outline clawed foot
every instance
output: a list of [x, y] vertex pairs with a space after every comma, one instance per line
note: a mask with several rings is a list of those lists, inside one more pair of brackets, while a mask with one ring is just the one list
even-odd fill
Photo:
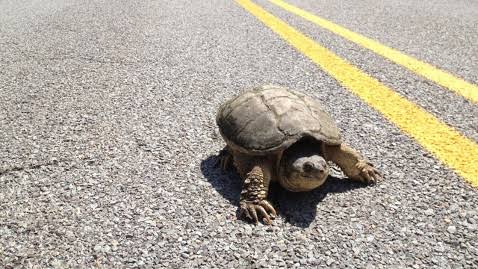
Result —
[[360, 170], [360, 180], [365, 183], [370, 184], [375, 184], [380, 181], [383, 180], [383, 176], [376, 168], [375, 169], [371, 163], [363, 162], [358, 165], [358, 167]]
[[215, 165], [216, 167], [220, 167], [223, 171], [227, 171], [231, 169], [232, 167], [232, 163], [233, 159], [232, 156], [227, 149], [228, 148], [225, 148], [219, 152]]
[[272, 205], [266, 200], [262, 200], [258, 202], [240, 201], [240, 216], [244, 216], [250, 220], [254, 221], [256, 224], [259, 220], [259, 217], [262, 218], [263, 223], [270, 225], [272, 224], [272, 220], [277, 216], [276, 212]]

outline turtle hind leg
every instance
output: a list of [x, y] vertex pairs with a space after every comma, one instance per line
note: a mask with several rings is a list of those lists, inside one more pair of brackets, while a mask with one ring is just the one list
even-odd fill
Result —
[[216, 160], [215, 165], [215, 167], [220, 167], [224, 172], [232, 170], [233, 166], [233, 157], [229, 150], [227, 146], [225, 146], [219, 153]]

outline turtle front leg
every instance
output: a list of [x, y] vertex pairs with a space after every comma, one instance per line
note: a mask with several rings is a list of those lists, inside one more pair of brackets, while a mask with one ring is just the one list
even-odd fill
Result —
[[271, 163], [266, 160], [246, 158], [246, 157], [234, 156], [234, 163], [239, 173], [244, 180], [240, 197], [240, 214], [257, 223], [260, 217], [265, 224], [271, 224], [273, 219], [277, 216], [276, 211], [267, 199], [269, 185], [271, 178], [272, 167]]
[[374, 184], [378, 181], [382, 180], [383, 178], [382, 174], [369, 162], [364, 159], [359, 153], [350, 147], [345, 144], [341, 144], [340, 146], [324, 146], [324, 154], [327, 160], [332, 161], [337, 164], [350, 179], [359, 181], [370, 184]]
[[264, 223], [268, 224], [272, 224], [272, 219], [276, 217], [276, 211], [272, 206], [267, 200], [269, 180], [264, 176], [264, 172], [260, 166], [255, 166], [246, 176], [243, 185], [240, 198], [240, 205], [241, 215], [243, 215], [257, 223], [260, 215], [263, 219]]

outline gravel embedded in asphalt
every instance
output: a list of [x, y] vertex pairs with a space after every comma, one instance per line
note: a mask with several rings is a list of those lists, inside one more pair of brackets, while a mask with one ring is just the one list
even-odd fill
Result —
[[[478, 266], [478, 192], [411, 139], [314, 65], [232, 1], [176, 1], [172, 2], [76, 1], [45, 0], [36, 2], [12, 1], [0, 2], [0, 107], [0, 165], [0, 263], [6, 267], [66, 268], [70, 267], [261, 268], [297, 267], [370, 268], [473, 268]], [[217, 152], [224, 146], [214, 122], [217, 106], [244, 88], [260, 84], [277, 84], [297, 89], [322, 101], [341, 129], [346, 141], [370, 159], [386, 175], [386, 180], [377, 186], [367, 187], [338, 178], [331, 178], [324, 187], [308, 193], [289, 193], [274, 185], [271, 199], [281, 214], [272, 226], [254, 225], [236, 219], [241, 182], [234, 173], [225, 173], [214, 167]], [[476, 105], [456, 103], [463, 111], [455, 110], [447, 117], [449, 103], [458, 101], [437, 87], [431, 86], [427, 92], [439, 91], [445, 97], [438, 101], [433, 113], [450, 124], [460, 124], [476, 112]], [[405, 92], [424, 83], [405, 72], [393, 73], [387, 81], [394, 90]], [[474, 58], [472, 44], [462, 44], [463, 50], [444, 42], [441, 49], [465, 52], [456, 59]], [[352, 45], [343, 45], [340, 40], [325, 37], [329, 49], [345, 54]], [[398, 70], [393, 65], [376, 57], [366, 58], [374, 60], [366, 65], [385, 70]], [[447, 57], [432, 52], [426, 59], [447, 69]], [[466, 65], [465, 77], [476, 82], [471, 74], [477, 74], [476, 65]], [[428, 104], [419, 91], [406, 96], [418, 103]], [[473, 137], [473, 125], [462, 124], [458, 130]], [[393, 33], [396, 44], [406, 44], [408, 35]], [[453, 29], [461, 29], [461, 19], [445, 21]], [[300, 30], [318, 33], [313, 26], [303, 23]], [[361, 58], [351, 51], [351, 63], [360, 64]], [[419, 43], [414, 50], [428, 52], [426, 44]], [[439, 35], [441, 29], [430, 27], [431, 34]], [[386, 0], [382, 5], [398, 5]], [[426, 3], [416, 6], [418, 13]], [[329, 2], [327, 10], [336, 10]], [[392, 16], [387, 23], [397, 23]]]

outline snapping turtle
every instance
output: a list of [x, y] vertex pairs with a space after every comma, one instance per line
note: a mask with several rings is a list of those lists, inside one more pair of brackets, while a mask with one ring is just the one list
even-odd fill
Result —
[[343, 142], [339, 131], [333, 120], [323, 109], [319, 102], [304, 95], [279, 86], [263, 86], [245, 92], [221, 105], [217, 114], [216, 121], [221, 134], [227, 145], [221, 152], [219, 161], [223, 169], [227, 169], [233, 165], [243, 180], [243, 185], [240, 197], [240, 214], [256, 222], [261, 217], [264, 223], [269, 224], [276, 215], [274, 207], [267, 201], [268, 190], [270, 181], [278, 181], [283, 188], [294, 192], [311, 190], [323, 184], [328, 176], [329, 168], [327, 161], [331, 161], [337, 164], [350, 179], [368, 183], [373, 183], [382, 178], [381, 174], [357, 152]]

